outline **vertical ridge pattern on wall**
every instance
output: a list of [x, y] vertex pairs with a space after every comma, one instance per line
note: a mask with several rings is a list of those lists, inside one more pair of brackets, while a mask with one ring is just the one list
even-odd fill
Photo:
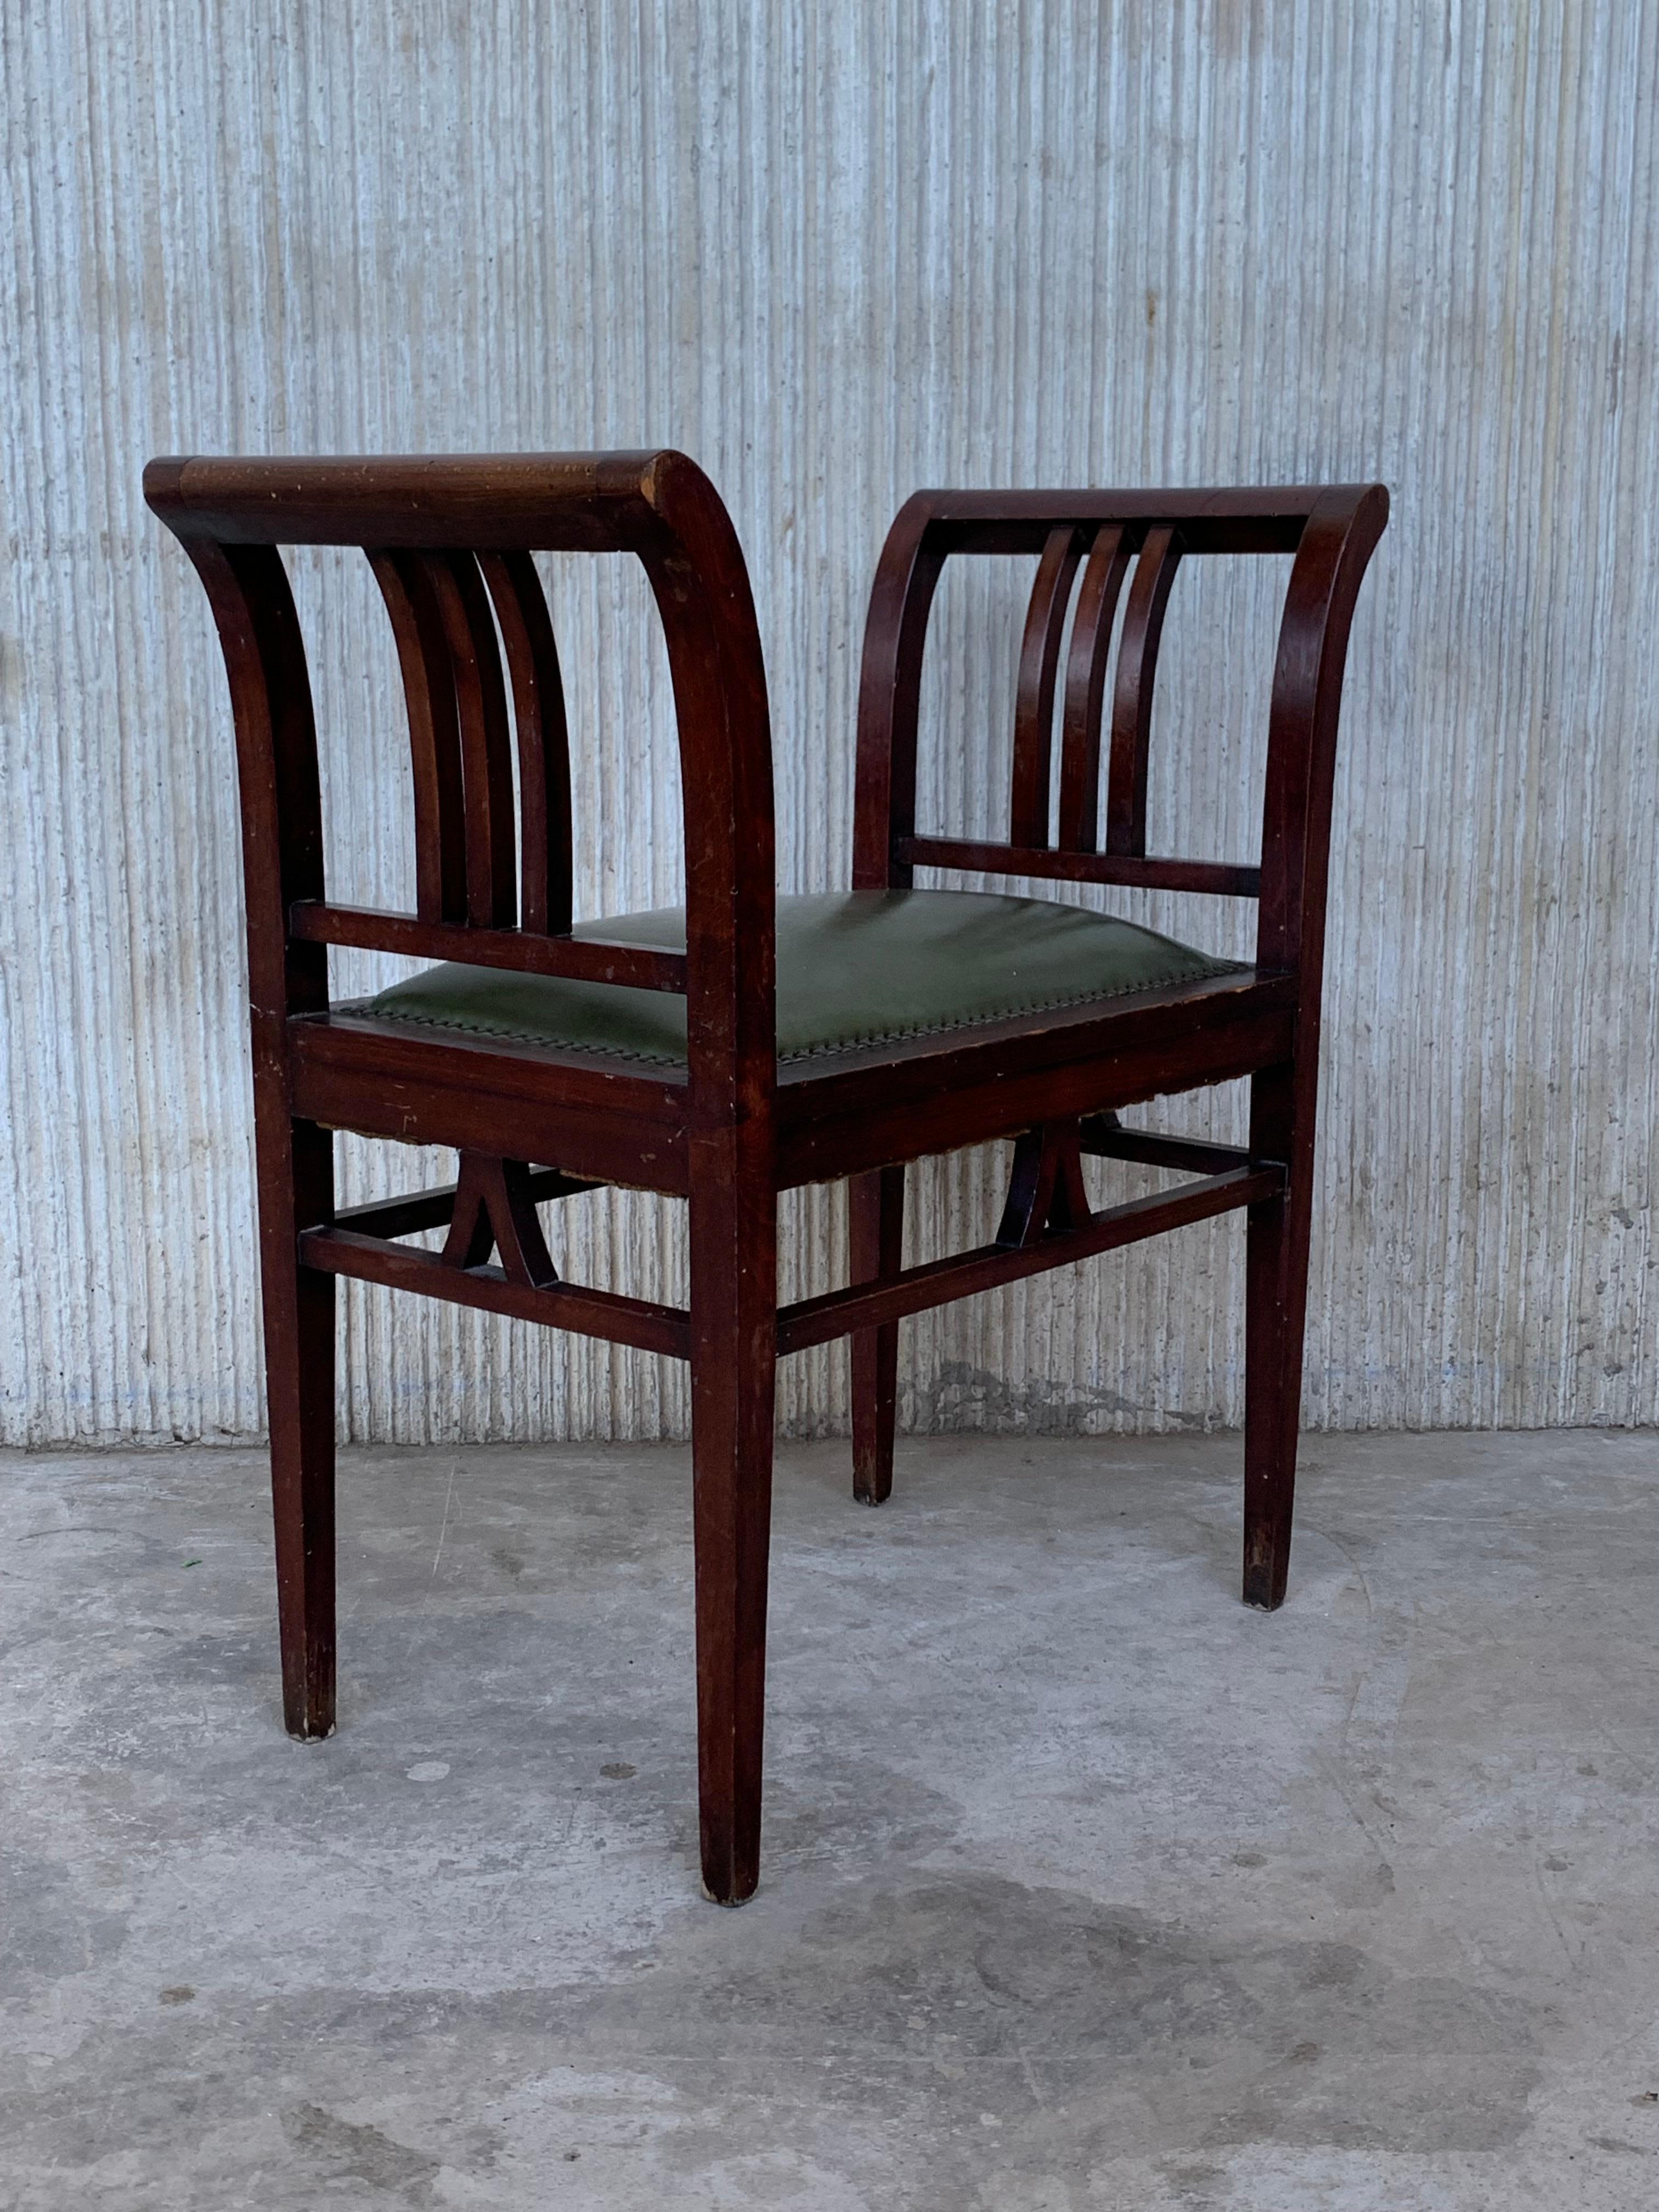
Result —
[[[1305, 1416], [1330, 1425], [1653, 1422], [1659, 1415], [1651, 1176], [1659, 1001], [1659, 743], [1656, 743], [1659, 15], [1636, 6], [1386, 11], [1311, 5], [799, 6], [405, 3], [277, 12], [210, 0], [115, 0], [95, 12], [0, 0], [5, 175], [0, 507], [0, 1441], [246, 1435], [262, 1422], [234, 757], [217, 651], [195, 580], [141, 506], [139, 469], [151, 453], [686, 447], [722, 488], [750, 559], [771, 683], [784, 887], [846, 881], [862, 604], [886, 521], [916, 484], [1385, 479], [1395, 507], [1355, 629], [1339, 777], [1327, 986], [1329, 1018]], [[915, 1424], [1099, 1429], [1232, 1423], [1241, 1413], [1242, 1229], [1227, 1222], [920, 1320], [904, 1332], [905, 1416]], [[681, 1434], [684, 1377], [646, 1357], [352, 1285], [345, 1296], [343, 1423], [376, 1438]], [[678, 785], [665, 667], [643, 583], [615, 562], [545, 563], [572, 698], [580, 910], [594, 915], [678, 896]], [[1176, 587], [1156, 708], [1152, 820], [1182, 851], [1253, 855], [1279, 566], [1268, 576], [1188, 563]], [[317, 679], [333, 880], [343, 896], [400, 898], [411, 870], [405, 744], [392, 658], [366, 569], [309, 553], [293, 564]], [[922, 806], [932, 825], [1003, 830], [1022, 564], [985, 561], [946, 574], [928, 655]], [[561, 1216], [555, 1255], [589, 1279], [673, 1297], [686, 1273], [679, 1211], [644, 1199], [590, 1198]], [[982, 1153], [916, 1170], [915, 1250], [983, 1237], [1005, 1164]], [[787, 1203], [786, 1293], [842, 1269], [842, 1194], [807, 1192]], [[1249, 952], [1250, 915], [1235, 902], [1100, 896], [1098, 902], [1223, 951]], [[785, 1364], [781, 1418], [797, 1432], [844, 1425], [845, 1358], [834, 1348]], [[447, 1174], [448, 1162], [342, 1142], [346, 1198]], [[1152, 1110], [1170, 1124], [1239, 1133], [1232, 1096]], [[367, 955], [339, 957], [342, 994], [390, 972]]]

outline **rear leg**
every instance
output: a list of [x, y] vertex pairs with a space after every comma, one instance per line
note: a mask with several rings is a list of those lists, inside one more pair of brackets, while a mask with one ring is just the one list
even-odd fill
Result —
[[[854, 1334], [852, 1340], [852, 1386], [854, 1448], [854, 1495], [858, 1500], [875, 1506], [890, 1496], [896, 1419], [898, 1324], [895, 1322]], [[852, 1178], [850, 1192], [851, 1280], [857, 1284], [896, 1274], [902, 1264], [904, 1169], [893, 1165]]]

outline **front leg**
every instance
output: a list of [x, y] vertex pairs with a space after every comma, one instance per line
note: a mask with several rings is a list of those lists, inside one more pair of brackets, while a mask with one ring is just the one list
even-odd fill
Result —
[[776, 1353], [775, 1196], [769, 1184], [741, 1177], [738, 1161], [716, 1142], [693, 1162], [690, 1224], [691, 1258], [691, 1388], [701, 1856], [704, 1889], [717, 1903], [740, 1905], [757, 1886], [761, 1816], [766, 1624]]
[[297, 1243], [301, 1230], [325, 1223], [332, 1215], [332, 1140], [328, 1132], [273, 1110], [259, 1117], [258, 1128], [259, 1227], [270, 1462], [285, 1725], [298, 1739], [326, 1737], [334, 1729], [336, 1686], [335, 1553], [335, 1282], [333, 1275], [301, 1266]]
[[1285, 1595], [1292, 1528], [1311, 1222], [1314, 1102], [1312, 1075], [1291, 1064], [1260, 1072], [1253, 1079], [1249, 1145], [1251, 1158], [1282, 1161], [1288, 1178], [1284, 1194], [1248, 1209], [1247, 1254], [1245, 1480], [1243, 1595], [1246, 1603], [1271, 1612], [1282, 1604]]

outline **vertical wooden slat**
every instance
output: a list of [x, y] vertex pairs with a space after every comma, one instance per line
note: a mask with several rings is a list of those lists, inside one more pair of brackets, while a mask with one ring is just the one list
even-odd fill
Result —
[[527, 931], [566, 934], [572, 925], [572, 815], [567, 712], [556, 638], [539, 577], [529, 553], [481, 553], [477, 559], [495, 611], [511, 681], [518, 751], [521, 856], [520, 926]]
[[393, 628], [404, 692], [411, 753], [416, 846], [416, 911], [422, 920], [462, 922], [468, 918], [465, 799], [453, 672], [429, 578], [417, 556], [369, 548], [368, 555]]
[[1130, 555], [1120, 525], [1102, 528], [1091, 551], [1079, 592], [1065, 685], [1058, 843], [1061, 849], [1085, 852], [1096, 850], [1098, 817], [1100, 742], [1104, 690], [1115, 612]]
[[1073, 578], [1080, 556], [1080, 533], [1067, 524], [1051, 532], [1041, 559], [1027, 614], [1021, 654], [1016, 713], [1011, 811], [1011, 841], [1026, 847], [1046, 847], [1049, 842], [1049, 803], [1054, 696], [1062, 635]]
[[900, 510], [880, 556], [868, 605], [858, 699], [858, 737], [855, 783], [853, 882], [854, 889], [908, 888], [914, 881], [913, 867], [893, 858], [894, 842], [915, 831], [920, 699], [929, 613], [946, 554], [927, 532], [926, 502], [918, 495]]
[[467, 919], [477, 927], [514, 927], [518, 911], [513, 784], [506, 699], [494, 626], [475, 557], [470, 550], [422, 556], [442, 627], [453, 678], [464, 784]]
[[1108, 787], [1107, 853], [1143, 855], [1146, 849], [1146, 802], [1150, 726], [1158, 647], [1165, 611], [1181, 555], [1179, 540], [1170, 526], [1159, 526], [1147, 532], [1130, 593], [1117, 663]]

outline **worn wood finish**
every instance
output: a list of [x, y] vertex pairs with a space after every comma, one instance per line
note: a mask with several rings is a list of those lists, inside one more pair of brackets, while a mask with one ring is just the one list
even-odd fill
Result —
[[[341, 1274], [689, 1359], [691, 1372], [701, 1868], [710, 1896], [738, 1903], [757, 1880], [775, 1368], [780, 1354], [852, 1334], [855, 1492], [878, 1504], [891, 1488], [898, 1322], [905, 1316], [1236, 1207], [1249, 1212], [1250, 1300], [1245, 1595], [1276, 1604], [1288, 1552], [1310, 1206], [1323, 900], [1337, 708], [1352, 600], [1387, 511], [1382, 490], [916, 495], [896, 520], [874, 580], [860, 692], [854, 885], [905, 886], [919, 865], [1259, 897], [1257, 967], [1195, 984], [777, 1064], [771, 758], [764, 673], [743, 555], [714, 488], [683, 454], [647, 453], [376, 460], [170, 460], [150, 465], [145, 495], [186, 547], [210, 596], [231, 680], [244, 823], [261, 1241], [286, 1720], [295, 1734], [325, 1734], [333, 1723], [333, 1281]], [[572, 935], [570, 767], [559, 658], [533, 550], [631, 552], [648, 574], [668, 648], [681, 750], [688, 897], [684, 954]], [[1145, 851], [1146, 750], [1159, 635], [1178, 559], [1263, 551], [1296, 553], [1273, 688], [1261, 864], [1164, 858]], [[308, 674], [278, 544], [356, 545], [370, 558], [396, 639], [408, 710], [417, 853], [414, 915], [342, 907], [327, 899]], [[919, 689], [929, 611], [945, 559], [976, 551], [1037, 556], [1017, 701], [1010, 842], [999, 846], [920, 836], [915, 821]], [[328, 1004], [330, 944], [684, 994], [689, 1053], [684, 1069], [416, 1028]], [[560, 1279], [538, 1208], [604, 1183], [665, 1191], [690, 1206], [690, 1300], [684, 1310]], [[1009, 1199], [994, 1243], [908, 1269], [902, 1265], [904, 1162], [1002, 1136], [1017, 1140]], [[793, 1182], [853, 1177], [851, 1281], [779, 1312], [776, 1197]], [[457, 1182], [336, 1213], [331, 1130], [456, 1148]], [[1137, 1100], [1243, 1075], [1255, 1085], [1250, 1146], [1244, 1151], [1123, 1129], [1115, 1109]], [[1197, 1177], [1176, 1188], [1095, 1212], [1083, 1179], [1084, 1154], [1128, 1158]], [[1117, 663], [1101, 836], [1103, 721], [1115, 606], [1135, 562]], [[1083, 578], [1062, 688], [1060, 653], [1079, 569]], [[402, 1241], [443, 1226], [441, 1253]]]

